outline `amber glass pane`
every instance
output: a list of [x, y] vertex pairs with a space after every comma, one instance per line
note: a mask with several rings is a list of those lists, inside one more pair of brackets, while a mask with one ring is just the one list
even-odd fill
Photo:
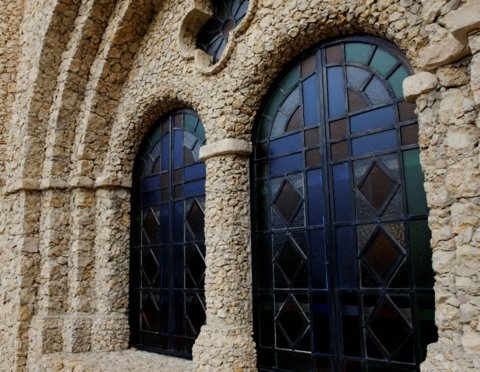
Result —
[[411, 124], [413, 125], [403, 126], [401, 129], [401, 133], [402, 145], [417, 144], [418, 142], [418, 124]]
[[337, 161], [343, 160], [348, 157], [349, 153], [349, 148], [348, 143], [347, 141], [343, 141], [341, 142], [335, 143], [331, 145], [332, 160]]
[[347, 120], [345, 119], [340, 119], [342, 120], [337, 120], [330, 123], [330, 139], [339, 139], [345, 137], [347, 134]]
[[342, 62], [343, 60], [343, 46], [340, 44], [327, 48], [326, 51], [326, 59], [327, 63]]

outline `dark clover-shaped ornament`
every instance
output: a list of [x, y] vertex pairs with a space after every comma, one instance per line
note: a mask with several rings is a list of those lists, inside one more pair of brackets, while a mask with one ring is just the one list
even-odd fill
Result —
[[197, 43], [197, 47], [201, 49], [214, 58], [213, 61], [215, 63], [219, 61], [224, 50], [228, 42], [228, 39], [231, 32], [242, 20], [245, 16], [247, 12], [249, 4], [249, 0], [220, 0], [214, 1], [213, 8], [213, 16], [207, 21], [198, 34]]

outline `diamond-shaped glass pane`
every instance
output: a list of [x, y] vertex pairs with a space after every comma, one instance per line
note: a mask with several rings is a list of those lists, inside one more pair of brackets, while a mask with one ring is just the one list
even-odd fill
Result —
[[[142, 262], [142, 270], [144, 281], [143, 286], [150, 287], [160, 284], [158, 283], [159, 277], [159, 265], [157, 260], [155, 256], [151, 250], [149, 250], [148, 253], [143, 255]], [[146, 283], [145, 281], [146, 278]]]
[[380, 209], [383, 205], [392, 192], [396, 185], [396, 183], [376, 164], [372, 167], [371, 167], [367, 175], [359, 187], [360, 191], [375, 209]]
[[296, 345], [302, 338], [309, 326], [309, 319], [293, 296], [289, 296], [283, 305], [277, 317], [277, 324], [281, 329], [284, 336], [287, 336], [283, 339], [288, 343], [288, 348], [294, 348]]
[[160, 331], [160, 310], [157, 302], [152, 296], [148, 296], [143, 304], [142, 309], [141, 315], [142, 313], [142, 329], [145, 330], [156, 331]]
[[185, 247], [185, 265], [187, 273], [186, 284], [187, 287], [199, 287], [203, 284], [203, 280], [205, 271], [205, 265], [204, 258], [203, 254], [200, 249], [197, 245], [192, 244]]
[[296, 215], [299, 208], [302, 203], [302, 199], [300, 195], [290, 183], [291, 182], [286, 181], [282, 186], [278, 194], [274, 204], [282, 217], [290, 224]]
[[150, 241], [154, 240], [159, 224], [159, 223], [152, 209], [149, 209], [143, 220], [143, 227], [145, 232], [147, 236]]
[[382, 231], [380, 229], [369, 242], [366, 248], [363, 250], [362, 257], [369, 265], [383, 280], [387, 280], [399, 263], [403, 257], [403, 253], [399, 247]]
[[290, 285], [295, 282], [299, 272], [301, 272], [302, 267], [304, 262], [306, 258], [301, 250], [294, 241], [290, 238], [288, 238], [276, 258], [276, 263], [282, 272], [285, 276]]
[[200, 331], [201, 326], [205, 323], [206, 316], [205, 315], [205, 306], [203, 301], [198, 294], [193, 294], [193, 293], [186, 296], [187, 307], [186, 312], [186, 319], [188, 324], [187, 331], [188, 336], [196, 336]]
[[[397, 308], [389, 300], [383, 300], [374, 311], [368, 323], [369, 329], [386, 352], [390, 355], [396, 352], [403, 343], [406, 338], [410, 334], [411, 328], [408, 323], [399, 312]], [[392, 335], [396, 335], [393, 338]]]
[[203, 239], [204, 229], [204, 214], [198, 203], [194, 201], [187, 215], [187, 221], [192, 231], [198, 239]]

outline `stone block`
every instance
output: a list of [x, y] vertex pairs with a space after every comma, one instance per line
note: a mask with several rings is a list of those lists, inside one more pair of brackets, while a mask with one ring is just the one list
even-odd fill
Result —
[[414, 75], [407, 77], [403, 82], [403, 90], [405, 99], [409, 102], [415, 102], [415, 99], [421, 94], [427, 93], [435, 89], [437, 85], [437, 79], [435, 75], [429, 72], [421, 72]]

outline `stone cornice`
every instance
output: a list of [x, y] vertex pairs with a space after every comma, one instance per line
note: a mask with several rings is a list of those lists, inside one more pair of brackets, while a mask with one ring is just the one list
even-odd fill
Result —
[[212, 157], [226, 155], [231, 154], [247, 156], [251, 154], [252, 150], [252, 146], [250, 142], [244, 140], [238, 139], [228, 138], [213, 143], [205, 145], [200, 148], [200, 159], [205, 161], [207, 159]]

